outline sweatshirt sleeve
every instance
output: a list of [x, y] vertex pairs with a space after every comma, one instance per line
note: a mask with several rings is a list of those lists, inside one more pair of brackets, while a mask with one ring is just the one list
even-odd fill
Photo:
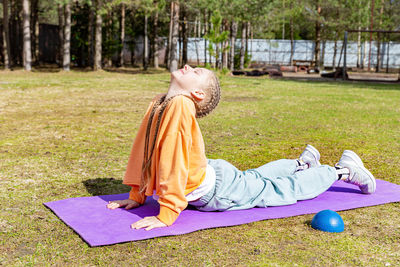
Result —
[[171, 225], [177, 219], [179, 215], [188, 205], [184, 192], [188, 178], [189, 168], [189, 149], [191, 145], [191, 138], [179, 132], [166, 136], [164, 143], [169, 143], [168, 147], [163, 147], [160, 159], [160, 176], [159, 187], [160, 193], [159, 197], [160, 211], [158, 219], [167, 225]]
[[159, 196], [160, 212], [157, 218], [167, 225], [173, 224], [183, 210], [187, 207], [188, 203], [185, 196], [185, 191], [189, 173], [189, 157], [192, 144], [192, 127], [195, 120], [195, 108], [193, 102], [186, 97], [181, 96], [175, 101], [171, 105], [165, 116], [166, 125], [165, 135], [163, 136], [158, 164], [159, 164], [158, 173], [159, 180], [157, 193]]
[[140, 204], [143, 204], [145, 202], [146, 198], [145, 194], [144, 192], [140, 193], [139, 190], [139, 186], [135, 185], [134, 184], [131, 188], [129, 195], [129, 199], [130, 199]]

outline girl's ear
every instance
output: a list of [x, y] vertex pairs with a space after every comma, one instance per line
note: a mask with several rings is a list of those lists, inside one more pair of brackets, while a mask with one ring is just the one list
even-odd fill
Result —
[[200, 101], [204, 99], [205, 97], [205, 92], [201, 89], [196, 89], [191, 92], [192, 97], [193, 97], [198, 101]]

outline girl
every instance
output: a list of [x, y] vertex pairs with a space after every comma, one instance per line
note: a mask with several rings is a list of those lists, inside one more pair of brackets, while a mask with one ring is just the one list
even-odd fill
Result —
[[196, 118], [202, 117], [210, 113], [217, 105], [220, 99], [220, 88], [218, 80], [213, 72], [202, 68], [193, 69], [187, 65], [171, 74], [171, 82], [167, 93], [154, 98], [145, 115], [133, 145], [123, 183], [131, 186], [129, 199], [110, 202], [107, 206], [110, 210], [122, 207], [129, 209], [135, 208], [144, 203], [146, 196], [153, 196], [161, 206], [158, 216], [146, 217], [132, 224], [131, 228], [148, 230], [173, 224], [180, 214], [189, 204], [202, 211], [218, 211], [244, 209], [255, 207], [261, 207], [287, 205], [295, 203], [299, 200], [311, 199], [326, 191], [336, 180], [341, 179], [359, 186], [363, 193], [374, 193], [376, 185], [374, 177], [364, 166], [360, 158], [353, 151], [345, 150], [339, 162], [333, 167], [319, 164], [320, 153], [309, 144], [297, 160], [280, 160], [268, 163], [258, 168], [242, 172], [224, 160], [206, 160], [204, 143]]

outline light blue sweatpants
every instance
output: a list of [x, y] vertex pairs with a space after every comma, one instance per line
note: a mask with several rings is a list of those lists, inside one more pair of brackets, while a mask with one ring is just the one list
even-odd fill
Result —
[[245, 171], [241, 171], [228, 162], [220, 159], [215, 160], [209, 159], [208, 162], [214, 169], [216, 173], [216, 182], [213, 189], [194, 203], [198, 210], [209, 211], [217, 211], [247, 209], [257, 207], [277, 206], [294, 204], [299, 200], [311, 199], [326, 191], [337, 179], [335, 168], [325, 165], [296, 172], [297, 162], [293, 160], [282, 159], [268, 163], [256, 169], [252, 169]]

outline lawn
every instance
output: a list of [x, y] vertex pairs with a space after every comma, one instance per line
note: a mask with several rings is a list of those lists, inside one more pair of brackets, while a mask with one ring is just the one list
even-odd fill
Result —
[[[312, 265], [379, 266], [400, 266], [400, 203], [389, 204], [340, 212], [345, 224], [345, 232], [338, 234], [327, 233], [314, 230], [308, 225], [313, 215], [262, 221], [239, 226], [204, 230], [180, 236], [166, 237], [102, 247], [91, 248], [76, 234], [41, 203], [74, 197], [127, 192], [129, 188], [121, 184], [133, 140], [146, 107], [155, 94], [166, 91], [170, 75], [162, 70], [131, 74], [111, 72], [29, 73], [21, 71], [8, 72], [0, 71], [0, 199], [2, 206], [0, 213], [0, 265], [90, 265], [111, 266], [141, 265], [200, 266], [241, 265], [308, 266]], [[307, 143], [320, 149], [322, 164], [335, 164], [344, 149], [354, 150], [360, 155], [366, 165], [377, 178], [400, 184], [400, 85], [344, 82], [307, 82], [223, 76], [221, 82], [223, 93], [220, 105], [211, 115], [199, 121], [205, 141], [207, 157], [226, 159], [241, 169], [252, 168], [272, 160], [283, 158], [297, 158]]]

